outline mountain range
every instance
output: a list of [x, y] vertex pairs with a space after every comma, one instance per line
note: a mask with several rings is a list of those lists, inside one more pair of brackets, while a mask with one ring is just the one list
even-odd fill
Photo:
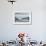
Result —
[[22, 18], [20, 19], [16, 17], [15, 18], [15, 22], [29, 22], [29, 17]]

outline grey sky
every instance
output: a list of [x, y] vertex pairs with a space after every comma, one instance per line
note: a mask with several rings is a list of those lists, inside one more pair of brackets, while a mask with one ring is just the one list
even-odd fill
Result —
[[27, 17], [29, 17], [29, 16], [28, 12], [27, 14], [22, 14], [24, 13], [20, 14], [16, 14], [15, 17], [19, 18], [19, 19]]

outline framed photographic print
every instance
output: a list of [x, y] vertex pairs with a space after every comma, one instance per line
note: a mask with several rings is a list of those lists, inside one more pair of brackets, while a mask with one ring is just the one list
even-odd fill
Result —
[[13, 19], [15, 20], [13, 20], [14, 24], [32, 24], [32, 15], [31, 11], [16, 11], [14, 14], [14, 15]]

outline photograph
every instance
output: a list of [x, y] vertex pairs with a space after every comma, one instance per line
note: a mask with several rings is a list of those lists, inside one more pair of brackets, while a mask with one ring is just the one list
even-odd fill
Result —
[[15, 16], [15, 22], [29, 22], [29, 16], [27, 15], [30, 15], [26, 13], [22, 13], [20, 16], [20, 14]]
[[32, 23], [31, 20], [32, 22], [32, 17], [31, 12], [26, 12], [28, 11], [24, 12], [26, 11], [21, 12], [23, 11], [19, 12], [15, 12], [14, 17], [14, 24], [31, 24]]

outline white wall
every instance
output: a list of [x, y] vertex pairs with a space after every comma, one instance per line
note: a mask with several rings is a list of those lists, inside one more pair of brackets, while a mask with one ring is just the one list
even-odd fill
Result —
[[[46, 8], [45, 4], [46, 6], [46, 1], [44, 0], [17, 0], [16, 3], [15, 2], [13, 6], [12, 4], [7, 2], [7, 0], [0, 0], [0, 40], [8, 40], [15, 39], [17, 36], [18, 32], [26, 32], [32, 35], [31, 36], [32, 39], [40, 41], [41, 40], [46, 40], [46, 35], [45, 37], [46, 33]], [[15, 11], [17, 11], [18, 10], [31, 10], [32, 12], [32, 25], [14, 25], [12, 22], [12, 18], [13, 14], [11, 14]]]

